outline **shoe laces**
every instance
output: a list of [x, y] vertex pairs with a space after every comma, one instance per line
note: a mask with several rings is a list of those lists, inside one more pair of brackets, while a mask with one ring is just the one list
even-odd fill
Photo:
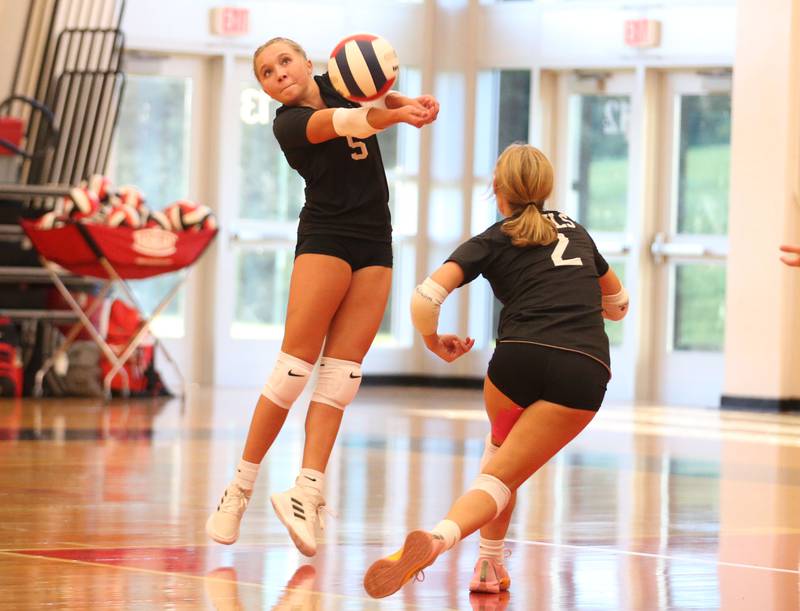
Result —
[[[425, 577], [424, 568], [417, 571], [414, 577], [414, 582], [425, 582]], [[433, 537], [434, 539], [443, 540], [438, 534], [434, 534]], [[432, 561], [426, 566], [428, 566], [435, 560], [436, 556], [434, 556], [434, 560], [430, 560]], [[443, 551], [438, 552], [441, 554]]]
[[239, 516], [246, 508], [249, 501], [249, 497], [245, 491], [236, 485], [232, 485], [226, 489], [221, 499], [217, 510], [221, 512], [232, 514]]
[[325, 522], [322, 516], [323, 512], [327, 514], [333, 518], [338, 518], [338, 515], [325, 504], [323, 503], [317, 507], [317, 516], [319, 524], [321, 529], [325, 530]]
[[[328, 507], [323, 496], [315, 491], [302, 495], [306, 503], [311, 506], [312, 510], [310, 513], [319, 525], [320, 529], [325, 530], [325, 521], [322, 514], [326, 513], [333, 518], [338, 518], [338, 515], [329, 508]], [[302, 492], [306, 492], [300, 487], [299, 487]]]

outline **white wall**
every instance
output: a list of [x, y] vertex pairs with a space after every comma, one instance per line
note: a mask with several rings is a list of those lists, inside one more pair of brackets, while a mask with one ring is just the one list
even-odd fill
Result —
[[[549, 4], [529, 3], [506, 3], [481, 7], [480, 31], [476, 51], [481, 65], [488, 67], [526, 67], [534, 63], [550, 68], [622, 67], [643, 64], [650, 66], [689, 66], [728, 65], [732, 62], [735, 40], [735, 3], [701, 2], [676, 6], [664, 3], [648, 9], [633, 7], [639, 3], [597, 2], [586, 3], [562, 2]], [[661, 24], [661, 44], [657, 49], [635, 50], [624, 45], [624, 21], [643, 17], [659, 20]]]
[[732, 105], [733, 109], [730, 198], [730, 252], [727, 277], [726, 366], [724, 394], [731, 397], [752, 397], [768, 399], [800, 399], [800, 270], [785, 267], [778, 262], [778, 247], [781, 242], [800, 243], [800, 79], [798, 18], [800, 9], [799, 0], [742, 0], [739, 4], [739, 20]]
[[422, 61], [419, 39], [424, 11], [424, 5], [389, 2], [305, 2], [297, 1], [237, 2], [229, 4], [250, 9], [250, 34], [241, 38], [231, 39], [210, 34], [210, 9], [227, 4], [216, 0], [128, 0], [123, 25], [129, 47], [169, 49], [207, 53], [235, 52], [247, 56], [261, 43], [275, 36], [285, 36], [296, 40], [303, 45], [312, 59], [326, 59], [337, 42], [346, 35], [355, 32], [391, 33], [390, 39], [402, 61], [408, 64], [419, 65]]
[[[468, 55], [484, 67], [544, 66], [548, 68], [648, 65], [670, 66], [731, 64], [735, 45], [735, 1], [708, 0], [688, 3], [661, 3], [648, 9], [618, 2], [520, 2], [480, 5], [475, 2], [439, 2], [436, 11], [437, 37], [460, 42], [438, 50], [434, 63], [441, 71], [464, 65]], [[129, 47], [192, 50], [205, 53], [237, 51], [247, 55], [262, 41], [278, 35], [297, 39], [314, 58], [325, 58], [341, 37], [357, 31], [375, 32], [388, 38], [397, 50], [403, 64], [423, 65], [424, 21], [429, 12], [423, 3], [347, 0], [342, 2], [282, 1], [248, 1], [231, 3], [251, 10], [250, 35], [232, 41], [209, 33], [209, 10], [224, 4], [216, 0], [128, 0], [124, 22]], [[634, 51], [624, 46], [623, 21], [644, 16], [662, 21], [662, 45], [656, 50]], [[473, 13], [477, 19], [476, 33], [468, 27]]]

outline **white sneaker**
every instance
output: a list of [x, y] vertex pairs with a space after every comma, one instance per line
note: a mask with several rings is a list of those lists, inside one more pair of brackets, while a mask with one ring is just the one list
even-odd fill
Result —
[[301, 553], [307, 556], [314, 556], [316, 552], [316, 526], [320, 519], [319, 512], [325, 505], [325, 500], [321, 495], [312, 490], [296, 486], [284, 492], [273, 494], [271, 500], [274, 509], [278, 517], [288, 530], [291, 538]]
[[252, 492], [243, 489], [232, 482], [226, 489], [215, 512], [210, 515], [206, 523], [206, 532], [210, 538], [219, 543], [229, 545], [233, 543], [238, 539], [241, 519], [249, 502]]

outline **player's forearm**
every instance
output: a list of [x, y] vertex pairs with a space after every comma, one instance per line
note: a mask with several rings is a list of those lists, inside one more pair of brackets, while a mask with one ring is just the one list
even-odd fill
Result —
[[368, 122], [375, 130], [381, 130], [401, 122], [401, 114], [394, 109], [370, 108], [367, 117]]
[[387, 109], [394, 109], [414, 103], [414, 100], [396, 91], [391, 91], [384, 97], [384, 103]]

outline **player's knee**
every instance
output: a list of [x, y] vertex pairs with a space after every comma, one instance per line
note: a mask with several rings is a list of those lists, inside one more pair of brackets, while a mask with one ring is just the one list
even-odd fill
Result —
[[492, 423], [492, 436], [498, 443], [502, 444], [525, 409], [515, 406], [509, 408], [500, 410], [496, 415]]
[[343, 410], [353, 401], [362, 380], [361, 365], [356, 362], [327, 357], [323, 357], [320, 361], [319, 375], [316, 388], [311, 400], [328, 405], [338, 409]]
[[288, 410], [302, 392], [306, 385], [313, 368], [312, 364], [286, 353], [280, 352], [274, 368], [262, 391], [262, 395], [280, 407]]
[[503, 511], [510, 501], [511, 495], [511, 490], [501, 480], [494, 476], [484, 473], [480, 473], [476, 478], [468, 491], [480, 490], [490, 495], [495, 502], [496, 508], [495, 519]]
[[480, 461], [479, 468], [482, 471], [491, 459], [496, 453], [499, 449], [499, 446], [492, 444], [492, 433], [486, 435], [484, 450]]

